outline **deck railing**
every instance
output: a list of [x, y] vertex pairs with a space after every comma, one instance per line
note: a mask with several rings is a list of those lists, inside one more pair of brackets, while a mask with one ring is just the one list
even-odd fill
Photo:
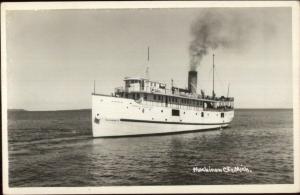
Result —
[[167, 103], [167, 104], [163, 102], [147, 101], [141, 101], [137, 100], [136, 102], [140, 104], [147, 105], [145, 106], [158, 107], [165, 107], [177, 109], [191, 110], [200, 111], [228, 111], [233, 110], [233, 107], [228, 106], [213, 108], [204, 108], [201, 106], [188, 105], [180, 104]]

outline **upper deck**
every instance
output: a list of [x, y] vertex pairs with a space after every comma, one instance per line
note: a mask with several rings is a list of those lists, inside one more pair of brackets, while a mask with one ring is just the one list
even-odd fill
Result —
[[141, 99], [145, 102], [155, 102], [165, 106], [175, 105], [182, 106], [188, 106], [201, 107], [205, 109], [224, 109], [228, 110], [233, 109], [234, 105], [234, 98], [221, 96], [222, 97], [214, 97], [206, 95], [202, 92], [199, 94], [192, 93], [187, 89], [172, 86], [168, 89], [166, 84], [149, 80], [147, 79], [137, 77], [133, 78], [126, 77], [124, 80], [125, 84], [125, 87], [119, 87], [115, 89], [115, 96], [119, 97], [128, 98], [136, 100], [140, 100]]

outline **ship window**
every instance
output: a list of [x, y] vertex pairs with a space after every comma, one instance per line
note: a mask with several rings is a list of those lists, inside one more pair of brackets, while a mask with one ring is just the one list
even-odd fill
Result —
[[140, 94], [137, 94], [137, 99], [141, 98], [140, 97]]
[[147, 100], [147, 94], [144, 94], [144, 100]]
[[125, 97], [126, 98], [128, 98], [128, 94], [126, 92]]
[[163, 112], [163, 110], [160, 111]]
[[224, 118], [224, 113], [221, 113], [221, 118]]
[[154, 100], [156, 100], [156, 95], [154, 95]]
[[204, 112], [201, 112], [201, 117], [204, 117]]
[[135, 99], [135, 94], [133, 92], [133, 99]]
[[172, 109], [172, 116], [180, 116], [180, 111], [176, 109]]

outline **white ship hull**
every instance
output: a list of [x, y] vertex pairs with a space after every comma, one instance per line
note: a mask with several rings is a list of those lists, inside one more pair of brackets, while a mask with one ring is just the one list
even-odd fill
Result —
[[[166, 108], [163, 103], [145, 102], [136, 102], [135, 100], [102, 95], [98, 95], [92, 94], [92, 119], [93, 137], [104, 137], [127, 136], [132, 136], [156, 134], [179, 133], [194, 131], [208, 130], [224, 128], [228, 126], [234, 117], [234, 110], [226, 111], [205, 111], [201, 108], [174, 105], [170, 104]], [[172, 109], [180, 110], [180, 116], [172, 116]]]

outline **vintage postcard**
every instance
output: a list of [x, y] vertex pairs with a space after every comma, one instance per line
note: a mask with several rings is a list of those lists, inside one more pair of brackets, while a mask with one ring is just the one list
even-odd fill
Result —
[[151, 193], [262, 193], [299, 192], [299, 14], [299, 2], [295, 1], [261, 1], [161, 2], [89, 2], [1, 3], [1, 63], [3, 186], [5, 194], [38, 194]]

